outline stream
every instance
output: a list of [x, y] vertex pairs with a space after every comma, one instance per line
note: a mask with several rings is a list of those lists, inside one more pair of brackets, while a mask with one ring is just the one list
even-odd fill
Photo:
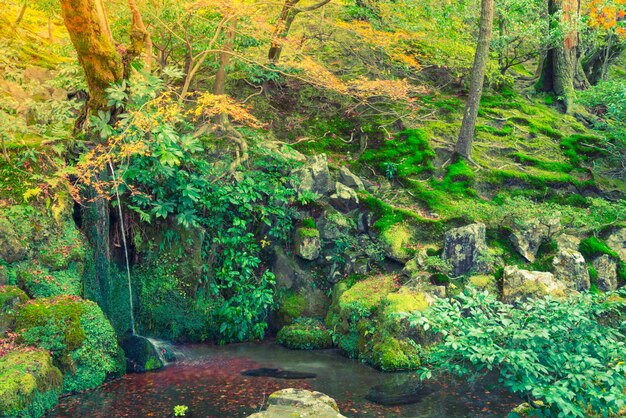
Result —
[[[185, 416], [194, 418], [223, 417], [244, 417], [263, 408], [265, 401], [270, 394], [283, 388], [294, 387], [320, 391], [336, 399], [342, 414], [348, 417], [504, 417], [520, 402], [516, 398], [497, 389], [497, 382], [471, 385], [452, 381], [429, 382], [423, 389], [411, 392], [418, 402], [412, 404], [386, 406], [368, 401], [365, 397], [374, 393], [394, 394], [418, 387], [419, 381], [415, 373], [382, 373], [356, 361], [341, 356], [337, 350], [292, 351], [267, 341], [220, 346], [203, 344], [174, 346], [178, 360], [159, 371], [142, 374], [127, 374], [122, 378], [108, 383], [94, 390], [61, 399], [59, 405], [49, 413], [47, 417], [169, 417], [175, 405], [186, 405], [190, 408]], [[273, 368], [313, 374], [317, 377], [306, 379], [283, 379], [271, 377], [243, 376], [242, 372], [262, 368]]]

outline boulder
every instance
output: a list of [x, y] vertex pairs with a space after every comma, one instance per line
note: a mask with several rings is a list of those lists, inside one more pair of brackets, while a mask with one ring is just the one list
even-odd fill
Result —
[[617, 261], [612, 257], [606, 254], [605, 254], [593, 260], [592, 264], [597, 273], [597, 284], [599, 290], [606, 291], [617, 290]]
[[343, 215], [340, 212], [330, 209], [325, 211], [323, 216], [318, 220], [317, 225], [322, 240], [333, 241], [347, 235], [354, 236], [355, 222], [351, 219]]
[[320, 254], [321, 246], [320, 234], [318, 230], [314, 228], [309, 228], [301, 227], [296, 230], [295, 245], [296, 254], [306, 260], [312, 261], [318, 258]]
[[284, 326], [277, 334], [276, 339], [277, 343], [291, 349], [302, 350], [308, 350], [332, 348], [333, 344], [331, 333], [319, 319], [302, 317], [295, 320], [293, 324]]
[[556, 237], [557, 245], [560, 250], [569, 250], [578, 251], [581, 239], [573, 235], [565, 234], [561, 234]]
[[622, 261], [626, 262], [626, 228], [619, 228], [611, 233], [606, 239], [606, 243], [611, 249], [617, 253]]
[[299, 265], [293, 256], [287, 255], [279, 245], [274, 248], [275, 257], [272, 266], [272, 271], [276, 278], [276, 282], [279, 287], [289, 290], [299, 286], [302, 283], [307, 281], [307, 274]]
[[560, 249], [557, 253], [553, 260], [553, 272], [556, 278], [564, 283], [568, 288], [579, 291], [584, 291], [590, 289], [590, 278], [587, 266], [584, 258], [581, 253], [575, 250], [567, 249]]
[[340, 418], [345, 417], [340, 414], [336, 403], [333, 399], [323, 393], [301, 389], [289, 388], [272, 393], [269, 397], [267, 402], [268, 406], [266, 410], [249, 416], [249, 418], [291, 418], [295, 417], [306, 418]]
[[128, 372], [144, 372], [163, 368], [165, 364], [157, 349], [149, 339], [138, 335], [128, 335], [121, 341], [121, 346], [126, 356], [126, 368]]
[[532, 298], [540, 298], [549, 295], [555, 297], [564, 297], [567, 292], [567, 288], [564, 283], [557, 280], [552, 273], [547, 272], [529, 271], [520, 269], [516, 266], [505, 266], [503, 274], [503, 301], [506, 303], [511, 303], [523, 301]]
[[317, 193], [321, 195], [325, 195], [330, 192], [332, 187], [330, 173], [328, 167], [327, 159], [325, 153], [311, 157], [303, 167], [295, 169], [292, 173], [297, 179], [296, 186], [296, 190], [300, 193], [305, 191]]
[[338, 179], [340, 183], [350, 188], [358, 190], [364, 190], [365, 188], [363, 181], [359, 177], [352, 173], [349, 169], [345, 167], [341, 167], [339, 173], [339, 177]]
[[520, 255], [522, 255], [528, 262], [534, 262], [538, 251], [541, 244], [549, 240], [551, 236], [551, 234], [557, 230], [560, 224], [560, 218], [554, 218], [546, 224], [543, 224], [536, 221], [529, 224], [522, 230], [514, 231], [511, 235], [511, 242]]
[[486, 226], [482, 223], [476, 223], [459, 228], [455, 228], [448, 231], [445, 235], [445, 241], [442, 259], [451, 263], [453, 276], [461, 276], [473, 270], [478, 270], [480, 267], [480, 255], [484, 253], [487, 249], [486, 240]]
[[15, 286], [0, 286], [0, 336], [3, 336], [8, 329], [12, 328], [16, 313], [17, 307], [29, 299], [27, 295], [21, 290]]
[[355, 190], [341, 183], [337, 182], [335, 185], [336, 192], [330, 196], [330, 201], [333, 206], [339, 210], [344, 212], [348, 212], [355, 209], [359, 207], [359, 200]]
[[51, 356], [46, 350], [29, 348], [18, 348], [9, 352], [0, 358], [0, 417], [38, 417], [43, 415], [56, 404], [63, 387], [63, 376], [59, 369], [55, 367]]
[[25, 244], [26, 241], [16, 232], [9, 219], [0, 219], [0, 261], [3, 261], [7, 263], [13, 263], [24, 259], [27, 254], [27, 248]]
[[410, 247], [413, 241], [414, 231], [412, 227], [406, 223], [397, 223], [384, 230], [380, 235], [380, 239], [383, 245], [386, 255], [391, 259], [401, 263], [405, 263], [411, 259], [414, 254], [414, 250]]
[[482, 291], [486, 291], [493, 295], [498, 295], [499, 293], [497, 282], [494, 276], [488, 275], [474, 275], [469, 278], [468, 281], [469, 284], [477, 289]]

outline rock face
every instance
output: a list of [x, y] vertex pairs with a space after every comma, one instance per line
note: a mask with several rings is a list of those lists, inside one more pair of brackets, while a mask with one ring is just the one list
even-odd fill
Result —
[[593, 260], [593, 266], [597, 273], [597, 284], [599, 289], [603, 291], [611, 291], [617, 289], [617, 262], [611, 257], [605, 254]]
[[320, 254], [321, 246], [320, 234], [318, 230], [314, 228], [297, 228], [296, 233], [295, 246], [297, 255], [306, 260], [312, 261], [318, 258]]
[[521, 231], [515, 231], [511, 236], [511, 242], [517, 251], [529, 262], [534, 262], [538, 251], [542, 243], [548, 241], [552, 232], [556, 231], [560, 223], [560, 218], [555, 218], [547, 224], [542, 224], [538, 222], [531, 223]]
[[268, 397], [268, 408], [264, 411], [249, 416], [249, 418], [291, 418], [295, 417], [306, 418], [340, 418], [344, 416], [339, 413], [336, 402], [331, 398], [323, 393], [301, 389], [289, 388], [275, 392]]
[[357, 195], [355, 191], [351, 188], [339, 182], [338, 181], [335, 185], [336, 192], [330, 196], [330, 201], [333, 206], [338, 209], [344, 212], [348, 212], [355, 209], [359, 207], [359, 200]]
[[626, 228], [620, 228], [609, 235], [606, 240], [607, 245], [614, 251], [618, 254], [621, 260], [626, 262]]
[[580, 291], [588, 290], [590, 287], [590, 276], [584, 258], [580, 252], [569, 249], [560, 249], [553, 260], [553, 272], [556, 278], [564, 283], [568, 288]]
[[459, 276], [467, 273], [474, 268], [479, 268], [479, 257], [487, 248], [485, 235], [486, 231], [485, 225], [481, 223], [476, 223], [459, 228], [455, 228], [448, 231], [445, 236], [445, 243], [442, 258], [447, 261], [452, 265], [452, 275]]
[[338, 179], [340, 183], [350, 188], [358, 190], [364, 190], [365, 188], [363, 181], [359, 177], [352, 173], [349, 169], [345, 167], [341, 167], [340, 170]]
[[325, 154], [312, 156], [304, 166], [294, 170], [292, 174], [296, 176], [297, 180], [296, 190], [300, 193], [307, 191], [325, 195], [331, 190], [332, 183], [331, 185], [330, 173], [328, 168], [327, 159]]
[[19, 261], [25, 258], [27, 253], [27, 249], [24, 244], [24, 241], [15, 230], [8, 219], [0, 219], [0, 260], [10, 263]]
[[144, 372], [159, 369], [165, 366], [155, 346], [145, 337], [134, 335], [130, 335], [125, 338], [121, 344], [126, 356], [127, 371], [132, 372]]
[[557, 244], [559, 249], [567, 249], [569, 250], [578, 251], [581, 239], [575, 236], [567, 234], [561, 234], [556, 237]]
[[555, 297], [562, 297], [566, 295], [567, 289], [565, 284], [555, 279], [553, 273], [522, 270], [515, 266], [508, 266], [504, 268], [503, 279], [503, 301], [506, 303], [511, 303], [523, 301], [530, 298], [540, 298], [547, 295]]

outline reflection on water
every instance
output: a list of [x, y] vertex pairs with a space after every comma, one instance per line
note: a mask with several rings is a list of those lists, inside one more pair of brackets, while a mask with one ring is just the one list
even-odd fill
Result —
[[[429, 383], [427, 390], [411, 390], [419, 384], [414, 372], [389, 374], [378, 372], [358, 362], [342, 357], [334, 349], [308, 352], [287, 350], [270, 342], [223, 345], [189, 345], [176, 347], [178, 361], [159, 371], [145, 374], [130, 374], [93, 391], [65, 398], [48, 416], [55, 417], [168, 417], [175, 405], [189, 405], [188, 417], [244, 417], [261, 409], [268, 395], [277, 390], [290, 387], [318, 390], [336, 399], [342, 413], [349, 417], [504, 417], [517, 403], [515, 399], [489, 386], [478, 386], [471, 388], [467, 385], [451, 382]], [[241, 371], [264, 367], [317, 374], [317, 378], [296, 380], [242, 376]], [[374, 387], [385, 394], [402, 395], [393, 391], [418, 394], [419, 403], [397, 406], [385, 406], [373, 403], [365, 399]]]

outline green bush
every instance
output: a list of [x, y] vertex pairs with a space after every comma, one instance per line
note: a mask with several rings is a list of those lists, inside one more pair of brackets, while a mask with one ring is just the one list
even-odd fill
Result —
[[4, 417], [37, 418], [42, 416], [57, 403], [63, 384], [63, 377], [58, 368], [54, 366], [51, 358], [47, 350], [28, 348], [17, 348], [0, 357], [0, 416]]
[[[609, 295], [580, 294], [560, 301], [550, 298], [527, 301], [517, 308], [502, 303], [486, 293], [470, 289], [453, 299], [440, 299], [427, 311], [409, 316], [411, 326], [430, 329], [442, 336], [442, 343], [431, 348], [428, 360], [439, 370], [466, 378], [490, 370], [496, 370], [505, 388], [531, 401], [535, 408], [531, 415], [581, 417], [617, 414], [626, 404], [626, 339], [623, 326], [625, 299]], [[422, 373], [423, 378], [432, 376], [432, 370], [425, 369]]]
[[277, 335], [277, 343], [282, 345], [291, 349], [308, 350], [331, 348], [333, 343], [331, 334], [320, 320], [312, 318], [296, 318], [293, 323], [282, 328]]
[[101, 310], [95, 303], [72, 296], [60, 296], [60, 297], [32, 300], [21, 306], [16, 317], [15, 327], [20, 343], [43, 348], [53, 353], [54, 364], [64, 373], [63, 392], [75, 392], [96, 387], [104, 382], [107, 377], [121, 374], [124, 370], [123, 355], [120, 351], [113, 329]]

